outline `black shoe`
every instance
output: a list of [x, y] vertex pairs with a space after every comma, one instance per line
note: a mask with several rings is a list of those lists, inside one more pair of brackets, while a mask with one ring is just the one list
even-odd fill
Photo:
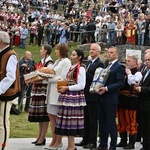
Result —
[[91, 143], [88, 144], [83, 146], [83, 148], [88, 149], [92, 148], [96, 148], [97, 147], [95, 142], [95, 144]]
[[43, 139], [45, 140], [41, 143], [35, 143], [36, 146], [41, 146], [46, 144], [46, 139]]
[[35, 142], [31, 142], [31, 144], [35, 144], [39, 141], [33, 141]]
[[127, 146], [127, 142], [119, 141], [121, 142], [117, 144], [117, 147], [126, 147]]
[[87, 144], [88, 143], [86, 143], [82, 140], [81, 142], [77, 143], [75, 143], [75, 146], [83, 146]]
[[134, 144], [128, 143], [130, 144], [128, 144], [123, 148], [126, 149], [134, 149], [135, 148]]

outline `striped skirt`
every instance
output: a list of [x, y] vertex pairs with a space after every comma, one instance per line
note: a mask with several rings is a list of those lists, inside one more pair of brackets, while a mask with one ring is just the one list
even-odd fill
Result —
[[47, 112], [47, 104], [45, 103], [46, 99], [46, 89], [47, 85], [37, 84], [39, 85], [34, 85], [31, 95], [32, 95], [32, 97], [30, 105], [29, 112], [28, 121], [33, 122], [42, 122], [49, 121], [49, 118]]
[[84, 106], [86, 105], [85, 101], [85, 97], [84, 96], [83, 91], [68, 91], [65, 93], [60, 95], [59, 100], [59, 104], [60, 104], [57, 116], [56, 126], [55, 131], [56, 134], [61, 135], [72, 136], [76, 136], [83, 135], [84, 133]]

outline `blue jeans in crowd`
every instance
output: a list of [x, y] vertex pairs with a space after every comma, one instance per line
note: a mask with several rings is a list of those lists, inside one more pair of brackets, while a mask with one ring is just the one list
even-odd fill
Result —
[[21, 46], [20, 47], [24, 49], [25, 49], [26, 45], [26, 37], [25, 39], [21, 39]]
[[141, 34], [138, 34], [138, 45], [143, 45], [144, 43], [144, 34], [146, 34], [142, 32]]
[[46, 34], [46, 38], [49, 45], [51, 41], [50, 37], [50, 34]]
[[114, 40], [115, 32], [109, 32], [109, 44], [110, 46], [114, 46]]

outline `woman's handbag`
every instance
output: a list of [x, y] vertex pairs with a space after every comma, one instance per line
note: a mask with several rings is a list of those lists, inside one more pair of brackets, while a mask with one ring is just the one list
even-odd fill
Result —
[[58, 80], [57, 83], [57, 89], [58, 91], [60, 87], [63, 86], [67, 86], [68, 85], [68, 81], [66, 79], [64, 80]]

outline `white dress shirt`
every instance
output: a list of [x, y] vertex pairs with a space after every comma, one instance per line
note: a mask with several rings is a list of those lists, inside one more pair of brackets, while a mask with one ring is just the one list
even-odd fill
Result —
[[86, 72], [84, 67], [80, 67], [78, 76], [77, 80], [77, 84], [69, 86], [69, 90], [72, 91], [79, 91], [84, 89], [86, 81]]
[[133, 75], [134, 74], [129, 74], [128, 77], [128, 83], [129, 85], [133, 84], [140, 83], [141, 79], [142, 81], [142, 76], [141, 72], [137, 71], [139, 72], [137, 72]]

